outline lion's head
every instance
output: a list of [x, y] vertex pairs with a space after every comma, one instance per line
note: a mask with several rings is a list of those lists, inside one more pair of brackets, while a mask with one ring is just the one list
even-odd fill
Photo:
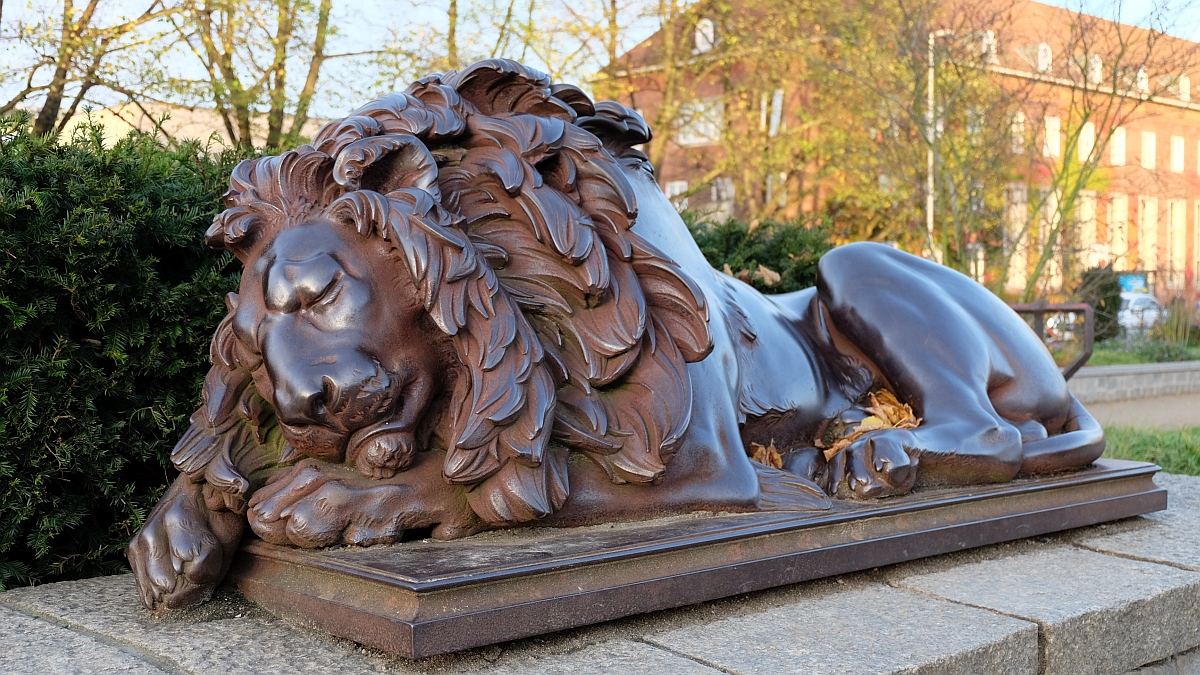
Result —
[[[332, 461], [349, 461], [375, 476], [403, 469], [413, 452], [435, 447], [445, 450], [444, 478], [471, 487], [470, 505], [492, 524], [541, 518], [559, 508], [567, 495], [566, 452], [579, 451], [598, 461], [614, 481], [650, 483], [660, 479], [690, 416], [691, 394], [685, 363], [703, 358], [711, 348], [703, 295], [676, 264], [632, 231], [637, 209], [619, 161], [638, 158], [630, 146], [648, 139], [649, 131], [637, 115], [612, 102], [595, 105], [575, 87], [549, 84], [548, 77], [510, 61], [489, 59], [458, 72], [429, 77], [325, 126], [309, 144], [275, 157], [244, 161], [234, 170], [224, 211], [207, 233], [209, 244], [233, 251], [246, 265], [242, 285], [213, 341], [214, 364], [200, 414], [217, 430], [234, 418], [249, 421], [260, 440], [272, 407], [290, 451]], [[236, 478], [224, 482], [245, 491]]]

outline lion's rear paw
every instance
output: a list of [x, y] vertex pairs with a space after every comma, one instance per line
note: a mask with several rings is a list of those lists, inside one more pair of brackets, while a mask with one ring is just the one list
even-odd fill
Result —
[[906, 494], [912, 489], [917, 477], [918, 458], [909, 452], [917, 447], [916, 438], [911, 431], [902, 429], [883, 430], [866, 436], [845, 449], [848, 488], [859, 498], [874, 498]]

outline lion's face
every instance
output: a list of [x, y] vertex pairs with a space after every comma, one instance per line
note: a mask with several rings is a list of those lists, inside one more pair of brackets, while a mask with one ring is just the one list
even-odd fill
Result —
[[274, 406], [284, 434], [293, 448], [306, 455], [333, 460], [369, 453], [383, 471], [401, 469], [412, 458], [415, 428], [428, 405], [442, 365], [433, 342], [439, 338], [422, 328], [423, 307], [408, 273], [378, 237], [364, 237], [342, 225], [315, 218], [299, 226], [284, 230], [262, 246], [245, 271], [232, 327], [240, 342], [264, 360], [255, 375], [258, 389]]
[[233, 170], [223, 211], [206, 233], [208, 244], [234, 252], [245, 265], [241, 297], [213, 340], [213, 369], [206, 383], [204, 418], [214, 427], [241, 413], [261, 443], [262, 427], [272, 419], [244, 385], [252, 372], [258, 393], [272, 404], [292, 449], [315, 458], [351, 462], [370, 476], [385, 476], [405, 467], [417, 443], [444, 451], [443, 476], [450, 484], [470, 486], [465, 496], [478, 516], [490, 523], [524, 522], [551, 514], [567, 499], [567, 448], [587, 453], [617, 482], [658, 482], [689, 423], [692, 398], [686, 363], [702, 360], [712, 348], [703, 293], [676, 263], [632, 230], [638, 209], [622, 163], [640, 167], [640, 153], [618, 160], [596, 133], [622, 148], [650, 140], [641, 118], [617, 104], [593, 105], [582, 92], [511, 62], [491, 59], [460, 72], [422, 79], [404, 92], [379, 99], [324, 127], [308, 144], [275, 156], [243, 161]]

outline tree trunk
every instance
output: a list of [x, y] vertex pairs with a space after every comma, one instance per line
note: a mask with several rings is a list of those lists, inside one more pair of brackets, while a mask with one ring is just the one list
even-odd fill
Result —
[[332, 0], [321, 0], [318, 11], [318, 19], [314, 40], [313, 53], [305, 83], [298, 98], [295, 112], [290, 130], [287, 135], [287, 143], [292, 146], [298, 143], [304, 127], [308, 120], [308, 111], [315, 93], [320, 71], [326, 58], [325, 47], [332, 4]]
[[663, 77], [663, 87], [661, 104], [653, 127], [661, 132], [654, 136], [650, 143], [649, 158], [659, 176], [665, 175], [665, 161], [668, 140], [672, 137], [672, 129], [678, 115], [678, 86], [681, 75], [677, 56], [678, 26], [679, 14], [676, 0], [659, 0], [659, 12], [662, 22], [663, 43], [662, 47]]
[[56, 68], [47, 93], [46, 99], [33, 125], [33, 135], [44, 135], [54, 130], [62, 102], [70, 59], [68, 55], [67, 57], [60, 58], [59, 64]]
[[278, 148], [281, 144], [286, 103], [286, 60], [294, 26], [295, 10], [291, 0], [276, 0], [277, 10], [277, 30], [274, 42], [274, 59], [271, 66], [269, 98], [270, 104], [268, 115], [268, 129], [266, 141], [266, 148]]
[[458, 69], [457, 31], [458, 15], [457, 0], [450, 0], [448, 15], [447, 46], [447, 57], [448, 63], [451, 69]]
[[64, 0], [60, 38], [56, 67], [47, 92], [46, 99], [34, 122], [33, 131], [34, 135], [45, 135], [53, 130], [60, 111], [70, 65], [73, 58], [76, 46], [73, 37], [73, 0]]

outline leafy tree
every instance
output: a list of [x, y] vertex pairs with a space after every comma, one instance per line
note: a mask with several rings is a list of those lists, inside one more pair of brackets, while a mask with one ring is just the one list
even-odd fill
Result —
[[[327, 60], [370, 53], [374, 50], [333, 54], [326, 52], [327, 39], [337, 31], [331, 20], [333, 0], [245, 0], [183, 0], [179, 14], [171, 19], [177, 41], [167, 53], [191, 55], [202, 66], [204, 77], [194, 79], [177, 75], [163, 79], [166, 85], [159, 95], [206, 99], [219, 112], [228, 138], [245, 147], [252, 145], [252, 123], [260, 111], [266, 109], [266, 147], [274, 149], [299, 143], [320, 81], [320, 74]], [[296, 70], [306, 73], [299, 90], [294, 87]], [[288, 110], [293, 111], [290, 127], [285, 128]]]
[[[0, 69], [0, 82], [18, 78], [25, 82], [8, 101], [0, 103], [0, 114], [8, 113], [33, 98], [41, 97], [40, 109], [33, 122], [34, 134], [45, 134], [56, 129], [61, 130], [78, 111], [80, 105], [94, 88], [129, 94], [129, 83], [121, 81], [123, 69], [114, 64], [115, 56], [160, 39], [162, 33], [150, 27], [179, 10], [171, 0], [148, 0], [139, 14], [106, 20], [110, 3], [90, 0], [80, 7], [72, 0], [62, 0], [56, 8], [54, 3], [37, 7], [43, 12], [38, 20], [19, 26], [12, 39], [19, 43], [32, 58], [28, 61], [21, 61]], [[62, 107], [69, 98], [71, 102], [65, 111]], [[49, 72], [49, 80], [44, 79], [43, 72]]]

